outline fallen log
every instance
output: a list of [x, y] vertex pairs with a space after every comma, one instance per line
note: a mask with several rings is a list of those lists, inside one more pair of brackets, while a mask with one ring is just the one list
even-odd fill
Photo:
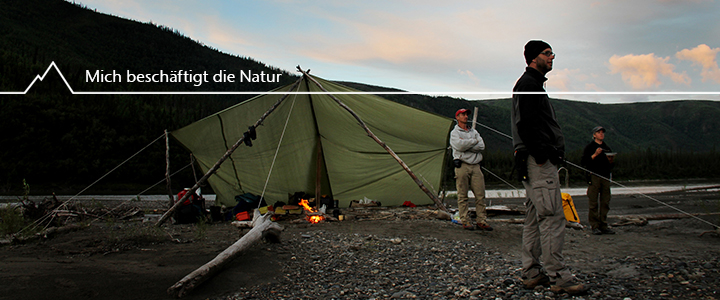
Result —
[[174, 297], [179, 298], [186, 295], [195, 288], [213, 276], [242, 252], [258, 241], [263, 238], [271, 242], [279, 242], [279, 236], [284, 227], [270, 220], [272, 213], [269, 212], [261, 216], [258, 210], [255, 210], [252, 225], [253, 228], [241, 238], [222, 252], [209, 262], [187, 275], [167, 290], [168, 294]]
[[22, 237], [14, 235], [12, 237], [11, 244], [20, 244], [29, 242], [38, 239], [46, 239], [51, 238], [56, 235], [70, 232], [82, 229], [90, 226], [88, 225], [73, 224], [69, 224], [64, 226], [58, 227], [51, 227], [41, 232], [35, 234], [28, 237]]
[[620, 219], [620, 221], [611, 225], [615, 226], [634, 225], [638, 225], [643, 226], [648, 224], [647, 220], [658, 220], [677, 219], [690, 218], [702, 216], [709, 216], [720, 215], [720, 212], [715, 212], [711, 213], [699, 213], [677, 214], [665, 214], [643, 215], [624, 215], [608, 216], [611, 217]]
[[[610, 225], [614, 226], [637, 225], [642, 226], [647, 225], [647, 220], [659, 220], [676, 219], [689, 218], [701, 216], [709, 216], [720, 215], [720, 212], [715, 212], [711, 213], [703, 213], [681, 214], [666, 214], [644, 215], [611, 215], [607, 218], [616, 218], [621, 220], [617, 222]], [[498, 222], [514, 224], [524, 224], [524, 218], [518, 219], [511, 218], [509, 219], [492, 219], [491, 222]]]
[[621, 218], [636, 217], [642, 217], [648, 220], [656, 220], [675, 219], [690, 218], [700, 216], [707, 216], [720, 215], [720, 212], [713, 212], [711, 213], [698, 213], [676, 214], [664, 214], [642, 215], [623, 215], [607, 216], [609, 217], [618, 218], [623, 219]]

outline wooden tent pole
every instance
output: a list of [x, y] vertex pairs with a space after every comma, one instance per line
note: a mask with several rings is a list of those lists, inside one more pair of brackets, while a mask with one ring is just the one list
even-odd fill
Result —
[[[214, 174], [223, 162], [229, 158], [232, 154], [241, 144], [245, 142], [247, 135], [245, 135], [237, 141], [206, 173], [203, 177], [199, 179], [193, 187], [180, 199], [169, 209], [164, 213], [155, 225], [159, 226], [166, 221], [179, 206], [188, 198], [195, 193], [195, 192], [210, 176]], [[290, 94], [285, 94], [269, 109], [267, 110], [253, 126], [253, 128], [256, 128], [262, 124], [265, 118], [275, 110]], [[302, 81], [303, 77], [301, 77], [290, 87], [290, 91], [294, 90], [297, 86]]]
[[319, 135], [318, 138], [317, 146], [316, 165], [316, 171], [315, 194], [315, 205], [317, 210], [321, 207], [320, 203], [321, 199], [321, 185], [322, 167], [321, 163], [322, 163], [322, 145]]
[[351, 113], [352, 116], [358, 121], [360, 126], [366, 131], [368, 135], [387, 151], [402, 167], [410, 176], [420, 188], [422, 190], [432, 199], [440, 210], [450, 215], [450, 213], [441, 201], [431, 192], [423, 184], [404, 162], [401, 158], [399, 158], [395, 152], [375, 135], [371, 131], [355, 112], [327, 90], [318, 82], [298, 66], [297, 69], [322, 90], [327, 93], [330, 97], [342, 107]]
[[166, 170], [165, 174], [166, 180], [166, 186], [169, 197], [169, 203], [168, 207], [172, 207], [174, 204], [174, 199], [171, 187], [171, 184], [169, 172], [170, 165], [169, 150], [169, 137], [167, 129], [165, 129], [165, 134], [166, 156]]
[[474, 107], [474, 110], [472, 124], [472, 129], [475, 129], [476, 126], [476, 122], [478, 113], [478, 107]]

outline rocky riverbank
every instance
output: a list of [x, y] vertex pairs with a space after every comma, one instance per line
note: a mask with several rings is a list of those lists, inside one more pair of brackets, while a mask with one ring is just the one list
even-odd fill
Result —
[[[389, 231], [385, 234], [341, 232], [307, 229], [288, 234], [281, 245], [268, 245], [267, 249], [283, 261], [282, 274], [273, 282], [241, 289], [234, 294], [217, 299], [496, 299], [541, 299], [572, 298], [566, 294], [555, 294], [547, 288], [539, 287], [534, 290], [523, 289], [520, 278], [519, 248], [516, 239], [502, 241], [490, 240], [512, 232], [519, 234], [519, 225], [497, 224], [495, 232], [463, 232], [457, 227], [443, 228], [467, 234], [469, 238], [411, 235]], [[717, 248], [693, 249], [690, 242], [685, 248], [668, 249], [640, 237], [647, 234], [657, 238], [680, 227], [695, 227], [687, 220], [676, 220], [640, 228], [618, 228], [618, 234], [613, 236], [592, 236], [582, 231], [568, 230], [567, 260], [577, 278], [593, 287], [587, 294], [573, 297], [579, 299], [686, 299], [690, 298], [713, 299], [720, 297], [720, 262]], [[592, 243], [598, 242], [614, 244], [618, 247], [612, 253], [592, 252]], [[447, 222], [428, 220], [415, 220], [417, 227], [436, 228], [447, 227]], [[704, 240], [718, 246], [718, 237], [716, 232], [690, 238]], [[391, 221], [386, 226], [393, 229]], [[623, 247], [632, 243], [634, 247]]]

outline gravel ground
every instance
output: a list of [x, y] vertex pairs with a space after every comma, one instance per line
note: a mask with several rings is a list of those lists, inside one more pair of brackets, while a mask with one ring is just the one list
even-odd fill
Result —
[[[649, 252], [639, 256], [629, 255], [621, 257], [599, 256], [588, 261], [577, 254], [568, 264], [599, 266], [593, 271], [572, 270], [579, 280], [590, 284], [592, 288], [586, 295], [555, 294], [543, 286], [530, 291], [522, 288], [520, 278], [520, 262], [518, 258], [488, 246], [479, 239], [448, 239], [421, 236], [401, 237], [379, 234], [339, 233], [322, 230], [308, 230], [285, 238], [281, 244], [266, 244], [268, 250], [287, 259], [282, 268], [283, 275], [274, 282], [240, 289], [237, 293], [220, 299], [522, 299], [555, 299], [559, 298], [586, 299], [715, 299], [720, 297], [720, 264], [716, 252], [710, 257], [699, 258], [691, 253], [676, 251], [667, 255], [661, 252]], [[419, 226], [446, 226], [447, 222], [431, 220], [415, 220]], [[587, 234], [581, 231], [568, 231], [571, 243], [577, 238], [588, 238]], [[507, 230], [515, 226], [502, 224], [496, 230]], [[713, 239], [717, 242], [717, 234]]]
[[[720, 299], [720, 232], [695, 219], [655, 219], [644, 225], [614, 226], [615, 235], [591, 235], [588, 230], [566, 230], [564, 252], [566, 263], [579, 280], [590, 285], [592, 289], [585, 295], [554, 294], [544, 287], [533, 290], [522, 289], [520, 279], [520, 250], [522, 225], [510, 221], [523, 215], [498, 215], [490, 218], [494, 231], [468, 231], [450, 221], [437, 219], [432, 210], [426, 207], [411, 208], [343, 209], [345, 221], [308, 224], [301, 216], [282, 218], [277, 222], [285, 227], [279, 243], [257, 242], [227, 265], [224, 269], [182, 299], [190, 300], [268, 299], [638, 299]], [[227, 222], [178, 225], [165, 224], [158, 229], [144, 219], [156, 219], [160, 215], [146, 216], [128, 220], [110, 219], [88, 223], [75, 230], [42, 237], [18, 244], [5, 243], [0, 246], [0, 282], [10, 284], [0, 284], [0, 299], [92, 299], [113, 300], [136, 299], [170, 299], [166, 290], [183, 277], [214, 258], [246, 233]], [[690, 212], [703, 213], [702, 218], [713, 224], [720, 224], [717, 212], [717, 192], [708, 191], [701, 195], [694, 193], [659, 195]], [[613, 207], [625, 216], [631, 207], [633, 215], [658, 214], [657, 209], [634, 198], [616, 198]], [[609, 223], [621, 221], [620, 217], [611, 215]]]

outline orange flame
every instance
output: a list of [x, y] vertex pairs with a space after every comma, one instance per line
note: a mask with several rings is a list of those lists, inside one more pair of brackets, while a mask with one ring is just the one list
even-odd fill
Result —
[[[310, 215], [312, 216], [307, 216], [306, 218], [309, 222], [314, 224], [324, 220], [324, 216], [320, 215]], [[317, 210], [309, 206], [309, 204], [308, 200], [302, 199], [301, 200], [299, 204], [303, 206], [306, 211], [312, 213], [317, 212]]]
[[315, 212], [315, 209], [311, 208], [309, 205], [309, 204], [308, 200], [302, 199], [301, 200], [299, 204], [303, 206], [305, 209], [306, 210], [310, 212]]
[[323, 220], [324, 220], [324, 217], [320, 215], [312, 215], [314, 216], [309, 216], [309, 217], [308, 221], [314, 224], [317, 223], [318, 223]]

